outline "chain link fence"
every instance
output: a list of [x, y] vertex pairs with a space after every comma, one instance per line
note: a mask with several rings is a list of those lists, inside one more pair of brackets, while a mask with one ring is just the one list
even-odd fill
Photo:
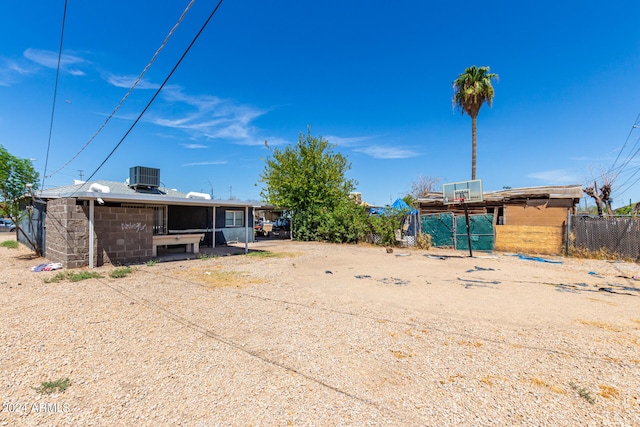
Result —
[[591, 252], [597, 252], [604, 251], [610, 254], [628, 258], [636, 259], [640, 257], [640, 217], [621, 216], [607, 217], [595, 217], [575, 215], [571, 217], [570, 228], [570, 237], [571, 249], [578, 250], [583, 250]]

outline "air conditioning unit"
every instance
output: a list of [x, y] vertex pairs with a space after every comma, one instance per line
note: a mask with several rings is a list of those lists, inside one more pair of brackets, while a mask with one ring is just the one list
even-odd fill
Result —
[[135, 187], [158, 188], [160, 185], [160, 171], [159, 169], [140, 166], [130, 167], [130, 174], [129, 187]]

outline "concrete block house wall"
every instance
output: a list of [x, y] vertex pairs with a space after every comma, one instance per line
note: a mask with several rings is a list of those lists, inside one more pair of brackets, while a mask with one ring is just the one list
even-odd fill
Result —
[[[140, 208], [107, 207], [97, 205], [94, 211], [94, 265], [99, 266], [107, 262], [114, 264], [121, 264], [146, 261], [152, 258], [153, 210]], [[62, 263], [65, 268], [75, 268], [89, 265], [89, 205], [76, 205], [76, 199], [69, 198], [48, 201], [46, 221], [47, 247], [47, 257], [50, 261]]]
[[152, 209], [95, 206], [94, 217], [94, 229], [96, 246], [95, 255], [95, 265], [100, 266], [107, 262], [115, 264], [140, 263], [152, 259], [153, 227], [153, 213]]
[[47, 214], [45, 222], [47, 240], [46, 247], [46, 256], [51, 262], [60, 263], [66, 268], [75, 268], [88, 265], [89, 234], [88, 230], [88, 210], [84, 211], [82, 206], [76, 205], [76, 199], [64, 199], [50, 200], [47, 205]]

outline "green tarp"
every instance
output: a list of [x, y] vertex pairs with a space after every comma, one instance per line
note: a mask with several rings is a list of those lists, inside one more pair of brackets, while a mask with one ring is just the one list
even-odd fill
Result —
[[421, 229], [422, 233], [430, 234], [432, 238], [432, 245], [436, 247], [454, 247], [454, 218], [452, 213], [444, 213], [442, 214], [436, 214], [424, 215], [420, 217], [421, 223]]
[[[469, 215], [470, 230], [472, 250], [493, 250], [494, 246], [493, 215]], [[455, 217], [456, 221], [456, 249], [463, 250], [468, 250], [469, 248], [466, 227], [465, 215], [460, 215]]]
[[[423, 215], [420, 217], [421, 225], [421, 232], [432, 235], [432, 245], [435, 247], [454, 247], [460, 250], [468, 250], [468, 244], [465, 215], [456, 215], [448, 213]], [[493, 215], [487, 214], [481, 215], [469, 215], [471, 238], [472, 250], [493, 250], [494, 246]]]

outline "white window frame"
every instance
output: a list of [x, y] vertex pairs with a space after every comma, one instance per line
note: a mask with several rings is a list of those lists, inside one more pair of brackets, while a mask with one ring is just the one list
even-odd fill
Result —
[[244, 212], [239, 210], [225, 210], [225, 228], [240, 227], [244, 227]]

